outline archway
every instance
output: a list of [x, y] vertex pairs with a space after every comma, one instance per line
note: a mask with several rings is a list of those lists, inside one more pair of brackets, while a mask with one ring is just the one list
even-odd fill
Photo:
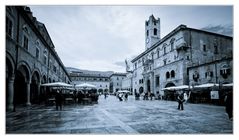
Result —
[[[172, 100], [172, 101], [176, 100], [176, 96], [175, 91], [170, 91], [166, 90], [165, 92], [164, 90], [164, 95], [167, 101], [168, 100]], [[165, 88], [175, 86], [175, 84], [171, 82], [169, 83], [167, 83], [165, 87]]]
[[24, 104], [29, 103], [28, 97], [30, 86], [29, 81], [30, 77], [29, 76], [29, 72], [28, 68], [24, 65], [21, 65], [18, 69], [15, 76], [14, 91], [14, 102], [16, 105], [20, 104]]
[[144, 90], [142, 86], [139, 88], [139, 92], [140, 94], [143, 93]]
[[31, 103], [38, 103], [39, 101], [40, 83], [40, 76], [38, 72], [36, 70], [33, 74], [31, 79], [30, 92], [31, 96], [30, 94], [30, 99]]
[[[49, 92], [49, 88], [47, 87], [41, 86], [40, 89], [39, 101], [40, 103], [46, 101], [47, 96], [48, 94], [47, 93]], [[45, 75], [42, 76], [41, 84], [47, 83], [47, 79]]]
[[14, 77], [15, 79], [14, 70], [14, 65], [13, 61], [12, 61], [6, 57], [6, 94], [5, 92], [6, 96], [6, 110], [13, 110], [13, 105], [14, 89]]

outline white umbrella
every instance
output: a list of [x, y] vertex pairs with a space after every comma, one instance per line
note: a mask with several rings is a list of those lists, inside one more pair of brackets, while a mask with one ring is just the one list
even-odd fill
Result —
[[79, 84], [75, 86], [76, 88], [89, 89], [95, 89], [96, 87], [96, 86], [91, 84], [85, 83], [81, 84]]
[[72, 85], [62, 82], [52, 82], [54, 83], [49, 83], [41, 84], [41, 86], [55, 87], [72, 87]]
[[209, 83], [205, 84], [199, 85], [194, 86], [194, 88], [204, 88], [217, 87], [219, 86], [219, 84]]

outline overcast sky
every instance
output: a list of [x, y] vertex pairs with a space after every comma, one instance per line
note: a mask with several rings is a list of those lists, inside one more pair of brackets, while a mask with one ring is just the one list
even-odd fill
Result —
[[48, 31], [55, 46], [55, 48], [59, 56], [66, 67], [73, 67], [81, 69], [105, 71], [125, 72], [125, 67], [124, 63], [125, 59], [130, 60], [144, 51], [145, 47], [144, 38], [145, 22], [152, 14], [157, 18], [159, 17], [161, 21], [161, 38], [162, 38], [182, 23], [189, 27], [201, 29], [212, 28], [214, 30], [220, 27], [225, 28], [229, 27], [232, 31], [232, 10], [233, 10], [231, 6], [30, 6], [34, 16], [41, 22], [44, 23]]

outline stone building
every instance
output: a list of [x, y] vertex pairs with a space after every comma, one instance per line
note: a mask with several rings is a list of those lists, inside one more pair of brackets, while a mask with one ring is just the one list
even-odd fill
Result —
[[31, 11], [29, 7], [23, 6], [6, 6], [6, 106], [7, 110], [12, 110], [18, 105], [23, 104], [28, 105], [36, 103], [39, 103], [42, 94], [45, 93], [46, 88], [41, 88], [39, 84], [50, 82], [62, 81], [63, 82], [70, 83], [70, 79], [68, 74], [63, 64], [54, 48], [55, 47], [50, 37], [44, 24], [40, 22], [33, 16]]
[[114, 93], [117, 92], [117, 91], [122, 89], [122, 81], [126, 78], [126, 74], [124, 73], [113, 73], [110, 77], [110, 93]]
[[[232, 37], [206, 31], [190, 28], [184, 25], [179, 26], [161, 39], [158, 32], [153, 36], [147, 35], [148, 29], [160, 31], [159, 26], [160, 22], [156, 22], [156, 26], [154, 21], [158, 21], [152, 15], [146, 23], [145, 25], [146, 33], [146, 46], [151, 43], [150, 47], [146, 47], [145, 51], [140, 54], [131, 61], [133, 64], [133, 91], [141, 93], [144, 92], [150, 92], [164, 95], [164, 91], [162, 91], [163, 88], [172, 86], [189, 85], [198, 85], [206, 83], [232, 83]], [[156, 39], [156, 35], [159, 41], [155, 42], [150, 42], [152, 38]]]
[[111, 75], [111, 72], [106, 72], [88, 71], [82, 71], [78, 70], [70, 71], [69, 69], [69, 75], [72, 81], [73, 86], [74, 85], [83, 84], [81, 83], [86, 83], [91, 84], [96, 86], [97, 90], [97, 92], [101, 94], [103, 93], [107, 93], [109, 92], [110, 84], [110, 80], [109, 76]]
[[127, 72], [126, 75], [126, 76], [122, 81], [122, 88], [123, 90], [127, 90], [131, 92], [132, 93], [133, 92], [132, 87], [132, 73], [131, 72]]

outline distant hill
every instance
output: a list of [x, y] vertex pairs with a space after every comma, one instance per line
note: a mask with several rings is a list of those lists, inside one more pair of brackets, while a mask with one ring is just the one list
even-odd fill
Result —
[[97, 75], [106, 76], [108, 77], [114, 73], [113, 71], [96, 71], [86, 70], [70, 67], [66, 67], [66, 68], [68, 72], [68, 73], [77, 72], [85, 74], [93, 75]]

